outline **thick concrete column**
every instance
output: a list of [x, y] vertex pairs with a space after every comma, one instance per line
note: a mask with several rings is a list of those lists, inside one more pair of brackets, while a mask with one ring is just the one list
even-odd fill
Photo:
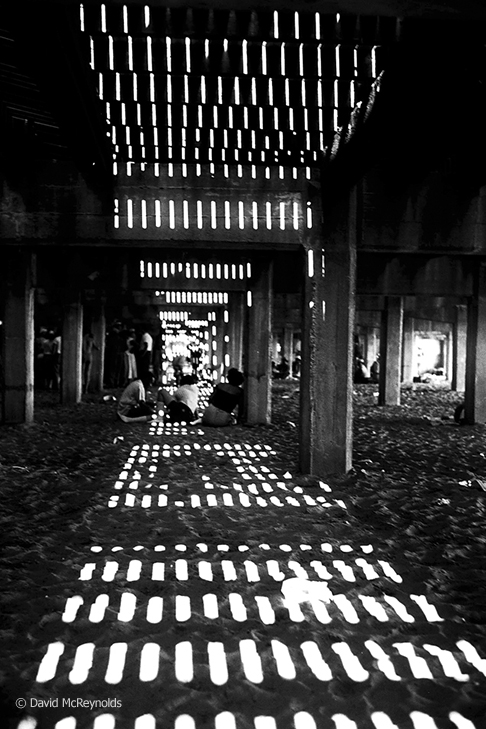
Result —
[[212, 317], [215, 312], [211, 312], [208, 316], [208, 337], [207, 344], [208, 342], [209, 367], [211, 374], [211, 380], [214, 382], [219, 382], [217, 364], [215, 364], [215, 358], [217, 358], [217, 324], [216, 319]]
[[380, 371], [379, 394], [379, 405], [400, 405], [401, 356], [403, 325], [403, 298], [389, 295], [385, 300], [385, 308], [382, 313], [382, 322], [380, 340]]
[[216, 364], [214, 367], [216, 374], [216, 382], [220, 382], [225, 370], [224, 362], [225, 342], [224, 342], [226, 326], [224, 319], [223, 310], [221, 307], [216, 310], [216, 320], [214, 323], [216, 330], [214, 340], [216, 344], [216, 347], [213, 352], [216, 357]]
[[352, 467], [352, 374], [355, 301], [357, 215], [357, 189], [347, 192], [343, 192], [340, 198], [324, 199], [324, 230], [322, 226], [320, 205], [314, 203], [313, 228], [308, 232], [305, 247], [305, 266], [301, 356], [302, 360], [300, 395], [300, 465], [302, 472], [314, 475], [344, 474]]
[[456, 305], [456, 315], [452, 335], [452, 365], [451, 390], [460, 391], [465, 391], [466, 365], [467, 327], [467, 321], [468, 317], [466, 305]]
[[229, 329], [229, 312], [227, 308], [223, 308], [222, 311], [222, 326], [223, 330], [222, 351], [222, 363], [223, 367], [222, 372], [225, 373], [231, 366], [230, 342]]
[[7, 252], [3, 261], [5, 278], [3, 324], [4, 331], [2, 353], [2, 359], [4, 378], [3, 407], [3, 422], [8, 423], [19, 423], [32, 424], [34, 417], [34, 287], [33, 283], [35, 264], [35, 258], [30, 252], [12, 249]]
[[452, 378], [453, 366], [453, 327], [452, 324], [450, 330], [447, 335], [446, 346], [446, 355], [445, 374], [448, 381], [450, 382]]
[[74, 300], [66, 302], [64, 306], [64, 312], [61, 345], [61, 401], [66, 404], [77, 403], [81, 401], [82, 393], [82, 347], [83, 325], [83, 308], [79, 294]]
[[285, 326], [284, 331], [283, 352], [285, 357], [288, 361], [290, 370], [290, 375], [292, 375], [292, 367], [294, 356], [293, 346], [294, 332], [294, 328], [292, 324]]
[[244, 294], [240, 292], [235, 292], [230, 294], [229, 303], [229, 325], [228, 329], [229, 345], [230, 367], [233, 367], [241, 371], [243, 366], [242, 364], [243, 356], [243, 338], [245, 311], [245, 307]]
[[248, 424], [268, 424], [271, 420], [271, 352], [273, 263], [269, 257], [255, 257], [252, 263], [252, 275], [247, 303], [247, 322], [245, 342], [245, 419]]
[[465, 389], [465, 421], [470, 424], [486, 422], [486, 268], [485, 264], [479, 264], [475, 286], [475, 294], [469, 302], [467, 313], [467, 347]]
[[413, 383], [414, 372], [415, 336], [415, 331], [414, 329], [415, 321], [413, 317], [405, 317], [403, 323], [403, 345], [402, 368], [402, 382], [408, 384]]
[[100, 302], [93, 309], [92, 325], [91, 328], [95, 343], [99, 350], [93, 350], [93, 359], [90, 380], [90, 390], [97, 393], [103, 389], [104, 377], [104, 361], [105, 351], [106, 329], [106, 321], [104, 304]]

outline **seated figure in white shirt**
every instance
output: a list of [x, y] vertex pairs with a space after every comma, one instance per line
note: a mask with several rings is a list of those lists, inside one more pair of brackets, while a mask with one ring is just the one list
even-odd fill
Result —
[[117, 413], [118, 417], [124, 422], [146, 422], [152, 419], [154, 412], [154, 406], [146, 402], [146, 395], [144, 386], [141, 380], [137, 378], [132, 380], [127, 386], [123, 392], [118, 402]]
[[170, 422], [193, 422], [197, 417], [197, 409], [198, 405], [199, 391], [194, 377], [190, 375], [183, 375], [181, 379], [181, 386], [172, 394], [167, 390], [161, 387], [158, 391], [157, 398], [158, 402], [163, 402], [167, 409]]

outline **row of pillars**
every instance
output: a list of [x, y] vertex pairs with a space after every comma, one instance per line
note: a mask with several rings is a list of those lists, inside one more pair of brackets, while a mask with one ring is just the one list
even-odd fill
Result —
[[[251, 300], [245, 303], [244, 293], [235, 293], [230, 298], [226, 323], [221, 315], [214, 328], [209, 325], [211, 361], [214, 354], [218, 363], [224, 362], [227, 354], [231, 366], [246, 371], [246, 419], [249, 424], [268, 423], [271, 416], [270, 336], [272, 316], [272, 261], [265, 257], [255, 268], [251, 289]], [[4, 255], [6, 279], [2, 310], [3, 331], [2, 350], [3, 378], [3, 423], [32, 423], [34, 418], [34, 324], [35, 255], [13, 249]], [[80, 292], [66, 287], [63, 306], [61, 374], [61, 403], [79, 403], [82, 396], [82, 348], [84, 309]], [[100, 349], [91, 374], [92, 389], [101, 390], [103, 385], [103, 367], [106, 326], [103, 305], [90, 306], [90, 328]]]
[[[6, 284], [3, 301], [3, 340], [2, 355], [3, 377], [3, 421], [7, 423], [32, 423], [34, 418], [34, 302], [35, 256], [26, 252], [10, 251], [3, 258], [6, 268]], [[72, 297], [67, 297], [63, 307], [63, 323], [61, 335], [62, 356], [61, 385], [61, 401], [65, 403], [75, 403], [81, 401], [82, 389], [82, 361], [83, 307], [80, 293]], [[95, 320], [95, 336], [100, 345], [102, 362], [105, 337], [104, 320], [100, 310], [99, 315]], [[101, 389], [103, 375], [101, 365], [93, 373]]]
[[[415, 378], [421, 374], [417, 357], [417, 335], [420, 334], [426, 337], [428, 332], [438, 328], [443, 338], [442, 343], [441, 357], [444, 370], [452, 390], [461, 392], [465, 391], [466, 357], [467, 327], [467, 306], [463, 304], [457, 304], [453, 307], [455, 311], [455, 322], [434, 322], [432, 309], [429, 320], [425, 320], [427, 328], [423, 326], [424, 320], [416, 318], [413, 314], [409, 313], [400, 318], [399, 323], [403, 320], [403, 332], [401, 354], [398, 346], [391, 350], [391, 355], [397, 358], [401, 358], [401, 384], [413, 384]], [[381, 316], [382, 312], [371, 310], [372, 321], [365, 324], [361, 322], [358, 328], [360, 332], [360, 346], [365, 362], [369, 365], [376, 360], [380, 350], [380, 341], [386, 337], [386, 324], [388, 320], [388, 316]], [[398, 388], [389, 387], [387, 391], [395, 394], [399, 392]], [[395, 377], [399, 369], [395, 367], [394, 371]], [[400, 298], [396, 304], [401, 308]], [[400, 342], [395, 337], [395, 346]], [[384, 396], [382, 404], [387, 404]], [[364, 310], [365, 315], [371, 312]]]
[[[356, 247], [356, 196], [352, 194], [328, 212], [323, 234], [316, 232], [306, 241], [303, 280], [299, 448], [301, 471], [319, 475], [347, 472], [351, 466], [352, 442], [352, 392]], [[246, 378], [246, 420], [250, 425], [269, 423], [271, 416], [272, 279], [272, 257], [259, 256], [254, 262], [250, 294], [246, 302], [237, 296], [227, 332], [231, 365], [242, 365]], [[4, 372], [3, 422], [28, 423], [33, 421], [34, 267], [34, 257], [25, 251], [11, 250], [7, 257], [7, 283], [2, 312], [4, 334], [2, 357]], [[475, 291], [467, 310], [467, 356], [465, 380], [466, 419], [470, 422], [486, 422], [486, 279], [484, 267], [479, 265]], [[66, 295], [62, 336], [62, 401], [74, 403], [81, 400], [83, 308], [80, 297], [72, 288]], [[403, 306], [400, 297], [388, 297], [384, 314], [381, 359], [382, 383], [380, 387], [380, 402], [388, 404], [399, 401], [400, 371], [403, 318]], [[98, 341], [104, 341], [103, 319], [100, 315], [100, 330], [97, 334]]]
[[[350, 233], [355, 227], [345, 208], [342, 220], [345, 226], [337, 228], [335, 241], [321, 261], [322, 233], [318, 225], [308, 233], [304, 245], [304, 270], [295, 273], [303, 277], [302, 354], [299, 445], [301, 472], [319, 474], [349, 470], [351, 463], [352, 342], [353, 322], [355, 241]], [[26, 251], [13, 249], [3, 253], [7, 285], [4, 294], [2, 357], [4, 365], [3, 392], [3, 422], [30, 423], [34, 416], [34, 371], [33, 361], [34, 323], [35, 257]], [[273, 285], [272, 255], [254, 256], [249, 295], [230, 319], [228, 337], [232, 351], [229, 358], [238, 363], [240, 352], [245, 376], [246, 422], [251, 425], [270, 423], [271, 414], [271, 364]], [[74, 403], [81, 399], [83, 307], [76, 286], [66, 281], [64, 293], [64, 321], [62, 335], [62, 401]], [[231, 326], [238, 327], [244, 319], [245, 326], [238, 331], [231, 331]], [[104, 341], [104, 334], [94, 333], [98, 341]]]
[[[456, 317], [452, 327], [452, 343], [451, 390], [465, 391], [465, 418], [468, 423], [486, 422], [486, 287], [483, 295], [471, 298], [469, 305], [456, 305]], [[404, 318], [403, 297], [385, 297], [385, 307], [383, 311], [380, 332], [380, 368], [379, 397], [378, 401], [380, 405], [400, 405], [400, 383], [413, 381], [412, 365], [414, 346], [414, 317]], [[478, 293], [480, 280], [483, 280], [484, 272], [482, 265], [478, 270]]]

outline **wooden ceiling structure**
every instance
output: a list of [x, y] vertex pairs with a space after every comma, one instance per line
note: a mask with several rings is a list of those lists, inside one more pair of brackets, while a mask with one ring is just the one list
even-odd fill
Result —
[[[10, 139], [1, 156], [14, 167], [21, 157], [71, 158], [93, 184], [112, 185], [114, 172], [127, 165], [169, 163], [320, 167], [336, 155], [370, 116], [381, 119], [374, 137], [360, 145], [375, 155], [386, 148], [387, 137], [402, 138], [406, 151], [422, 137], [422, 148], [434, 143], [441, 122], [446, 137], [461, 124], [467, 127], [484, 101], [486, 10], [482, 2], [295, 2], [257, 3], [208, 2], [148, 4], [141, 1], [69, 2], [5, 3], [0, 16], [0, 88], [2, 132]], [[464, 131], [454, 135], [463, 144], [481, 139]], [[369, 114], [382, 97], [382, 113]], [[449, 60], [440, 51], [446, 45], [450, 47]], [[361, 172], [356, 151], [351, 162]]]

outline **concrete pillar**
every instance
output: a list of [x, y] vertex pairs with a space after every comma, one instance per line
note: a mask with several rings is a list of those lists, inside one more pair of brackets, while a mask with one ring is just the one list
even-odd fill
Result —
[[268, 256], [255, 257], [252, 263], [252, 275], [247, 303], [247, 323], [245, 341], [245, 419], [248, 424], [268, 424], [271, 420], [271, 346], [273, 263]]
[[465, 390], [465, 423], [486, 423], [486, 266], [481, 263], [478, 267], [475, 285], [475, 294], [468, 303], [467, 318], [467, 344]]
[[294, 356], [293, 346], [294, 332], [294, 328], [291, 324], [285, 326], [284, 331], [283, 353], [288, 362], [290, 370], [290, 375], [292, 375], [292, 367]]
[[452, 328], [452, 324], [450, 330], [446, 335], [445, 348], [445, 358], [444, 373], [446, 377], [449, 382], [451, 381], [453, 366], [453, 345]]
[[14, 249], [8, 250], [3, 261], [5, 280], [3, 322], [3, 337], [2, 358], [4, 377], [3, 408], [2, 416], [5, 423], [19, 423], [32, 424], [34, 417], [34, 290], [33, 281], [35, 265], [35, 258], [30, 252]]
[[467, 320], [468, 318], [466, 305], [457, 305], [454, 325], [452, 335], [452, 362], [451, 385], [451, 390], [460, 391], [465, 391], [466, 365], [467, 327]]
[[212, 323], [215, 325], [215, 333], [214, 340], [216, 347], [212, 350], [216, 358], [216, 363], [214, 364], [215, 380], [216, 382], [220, 382], [225, 370], [224, 361], [224, 356], [225, 346], [224, 342], [225, 332], [225, 325], [223, 313], [223, 309], [219, 307], [216, 311], [216, 321]]
[[415, 362], [414, 358], [415, 352], [415, 331], [414, 329], [415, 321], [413, 317], [405, 317], [403, 324], [403, 343], [402, 366], [402, 382], [408, 384], [413, 383], [414, 371], [414, 366]]
[[380, 340], [380, 372], [379, 395], [379, 405], [400, 405], [400, 399], [401, 351], [402, 345], [403, 321], [403, 298], [389, 295], [385, 300], [385, 308], [382, 313], [382, 322]]
[[210, 375], [212, 381], [215, 382], [217, 378], [217, 373], [215, 376], [215, 369], [213, 357], [215, 354], [216, 342], [215, 335], [216, 323], [213, 317], [213, 312], [208, 312], [208, 325], [207, 332], [208, 336], [206, 340], [208, 348], [208, 367], [211, 374]]
[[222, 364], [223, 366], [222, 373], [225, 373], [231, 366], [230, 342], [229, 329], [229, 312], [227, 307], [222, 310], [222, 324], [223, 330], [222, 353]]
[[229, 303], [229, 324], [228, 328], [229, 344], [230, 367], [236, 368], [241, 371], [243, 367], [242, 363], [243, 355], [243, 335], [244, 327], [245, 307], [244, 294], [241, 292], [235, 292], [230, 294]]
[[93, 309], [92, 325], [91, 328], [94, 338], [95, 343], [98, 349], [93, 351], [93, 359], [90, 380], [90, 390], [96, 392], [103, 390], [104, 376], [104, 361], [105, 351], [106, 329], [106, 321], [104, 304], [100, 302]]
[[300, 398], [300, 466], [303, 473], [318, 475], [345, 473], [351, 468], [352, 456], [352, 374], [356, 268], [357, 192], [356, 188], [348, 192], [343, 192], [341, 197], [327, 200], [324, 194], [324, 231], [320, 222], [321, 212], [314, 203], [314, 224], [307, 236], [305, 255], [304, 291], [301, 353], [302, 359]]
[[75, 300], [66, 302], [64, 306], [64, 312], [61, 345], [61, 401], [66, 404], [78, 403], [81, 399], [82, 393], [82, 347], [83, 325], [83, 308], [79, 294]]

